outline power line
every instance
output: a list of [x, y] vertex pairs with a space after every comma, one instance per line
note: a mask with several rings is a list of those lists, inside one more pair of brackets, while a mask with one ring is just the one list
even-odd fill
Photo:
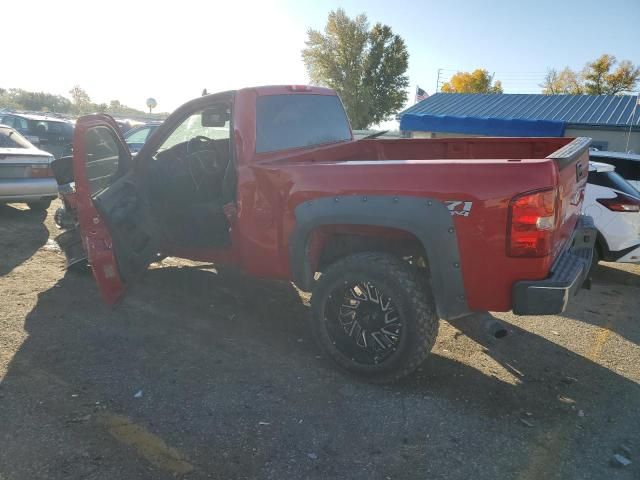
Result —
[[[492, 75], [492, 79], [501, 82], [502, 88], [505, 93], [520, 93], [524, 94], [535, 93], [541, 93], [547, 72], [535, 71], [495, 71]], [[463, 72], [464, 70], [448, 68], [439, 68], [438, 72], [436, 88], [436, 92], [440, 91], [441, 86], [451, 80], [453, 76], [459, 72]]]

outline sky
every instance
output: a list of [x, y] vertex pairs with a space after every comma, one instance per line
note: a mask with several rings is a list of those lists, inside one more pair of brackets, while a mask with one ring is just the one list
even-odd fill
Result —
[[417, 84], [431, 95], [435, 90], [439, 70], [444, 81], [456, 72], [484, 68], [501, 80], [506, 93], [536, 93], [548, 67], [578, 69], [604, 52], [640, 64], [640, 0], [547, 0], [527, 1], [479, 0], [433, 1], [372, 0], [316, 1], [294, 0], [233, 1], [229, 2], [184, 0], [168, 2], [140, 0], [111, 0], [104, 2], [65, 0], [32, 0], [27, 4], [13, 0], [4, 0], [0, 30], [6, 43], [9, 38], [15, 55], [5, 56], [0, 72], [0, 87], [44, 91], [67, 96], [73, 85], [80, 85], [98, 103], [116, 99], [133, 108], [144, 109], [148, 97], [157, 99], [157, 111], [171, 111], [206, 89], [211, 92], [265, 84], [299, 84], [309, 82], [300, 55], [309, 28], [323, 30], [329, 10], [343, 7], [350, 17], [365, 12], [371, 24], [383, 22], [405, 39], [409, 52], [410, 104]]

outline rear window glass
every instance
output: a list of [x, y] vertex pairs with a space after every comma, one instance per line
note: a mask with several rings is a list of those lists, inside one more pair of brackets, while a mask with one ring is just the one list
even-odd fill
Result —
[[0, 148], [30, 148], [31, 146], [27, 140], [14, 130], [6, 128], [0, 128]]
[[610, 188], [635, 197], [640, 197], [640, 192], [637, 190], [616, 172], [599, 172], [591, 171], [588, 175], [588, 183], [604, 187]]
[[31, 121], [30, 129], [33, 133], [65, 135], [68, 135], [72, 133], [72, 129], [71, 125], [63, 122], [47, 121]]
[[260, 153], [346, 141], [351, 139], [351, 134], [345, 111], [337, 96], [315, 95], [275, 95], [259, 97], [257, 101], [256, 152]]
[[628, 180], [640, 180], [640, 160], [624, 159], [606, 156], [600, 156], [592, 154], [589, 156], [593, 160], [615, 166], [616, 171], [619, 175]]

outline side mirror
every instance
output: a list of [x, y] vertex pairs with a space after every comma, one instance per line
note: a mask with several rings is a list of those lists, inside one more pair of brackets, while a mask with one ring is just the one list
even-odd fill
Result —
[[203, 111], [201, 117], [201, 125], [204, 127], [224, 127], [230, 116], [229, 107], [220, 105], [208, 108]]

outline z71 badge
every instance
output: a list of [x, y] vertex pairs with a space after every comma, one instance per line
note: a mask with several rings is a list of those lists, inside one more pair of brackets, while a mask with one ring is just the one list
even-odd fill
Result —
[[452, 216], [463, 216], [468, 217], [470, 214], [472, 208], [473, 202], [467, 201], [445, 201], [445, 205], [446, 204], [449, 211]]

